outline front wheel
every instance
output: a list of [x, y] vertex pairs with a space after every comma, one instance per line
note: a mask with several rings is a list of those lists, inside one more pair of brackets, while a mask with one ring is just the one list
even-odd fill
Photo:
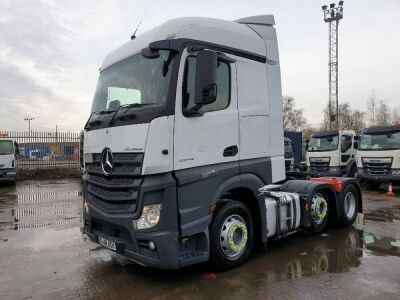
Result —
[[227, 270], [238, 266], [248, 259], [253, 246], [253, 224], [250, 211], [243, 203], [237, 201], [229, 200], [221, 204], [222, 206], [218, 209], [214, 220], [212, 224], [210, 240], [211, 241], [210, 250], [211, 259], [218, 269], [223, 270]]

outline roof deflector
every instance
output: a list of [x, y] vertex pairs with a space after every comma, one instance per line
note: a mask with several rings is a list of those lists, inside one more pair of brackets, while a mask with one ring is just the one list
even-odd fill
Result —
[[275, 25], [274, 15], [259, 15], [257, 16], [252, 16], [239, 19], [234, 22], [237, 22], [243, 24], [251, 24], [258, 25], [271, 26]]

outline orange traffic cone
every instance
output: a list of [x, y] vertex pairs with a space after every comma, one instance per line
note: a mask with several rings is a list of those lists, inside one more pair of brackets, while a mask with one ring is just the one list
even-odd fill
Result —
[[388, 191], [386, 195], [390, 197], [394, 197], [396, 196], [394, 192], [393, 191], [392, 187], [392, 183], [389, 183], [388, 187]]

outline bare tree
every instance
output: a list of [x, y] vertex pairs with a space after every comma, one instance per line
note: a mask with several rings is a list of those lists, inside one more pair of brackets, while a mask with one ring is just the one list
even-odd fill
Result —
[[373, 125], [381, 126], [390, 125], [391, 121], [391, 113], [388, 105], [386, 101], [382, 100], [380, 100], [376, 108], [375, 117], [375, 124]]
[[303, 115], [303, 109], [297, 109], [295, 106], [295, 102], [293, 97], [291, 96], [284, 96], [283, 99], [283, 126], [285, 131], [296, 131], [300, 130], [306, 126], [307, 122], [304, 116]]
[[[346, 103], [339, 104], [339, 124], [340, 128], [345, 129], [351, 129], [357, 131], [355, 132], [360, 132], [365, 126], [365, 120], [364, 122], [365, 113], [360, 111], [356, 109], [352, 109], [349, 103], [345, 102]], [[328, 130], [330, 127], [329, 109], [328, 106], [324, 110], [324, 119], [320, 129], [324, 130]]]

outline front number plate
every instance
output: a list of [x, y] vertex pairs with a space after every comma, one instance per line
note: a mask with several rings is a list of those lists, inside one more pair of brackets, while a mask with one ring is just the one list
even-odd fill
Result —
[[116, 244], [113, 242], [104, 238], [99, 236], [98, 238], [99, 244], [100, 244], [112, 250], [116, 251]]

